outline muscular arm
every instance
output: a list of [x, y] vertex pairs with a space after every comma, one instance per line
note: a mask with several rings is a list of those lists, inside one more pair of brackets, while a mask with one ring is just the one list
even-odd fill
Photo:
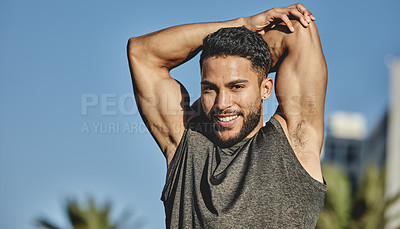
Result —
[[139, 37], [130, 38], [128, 44], [128, 57], [131, 73], [135, 97], [138, 107], [143, 119], [157, 143], [167, 159], [167, 164], [171, 161], [177, 146], [179, 143], [187, 122], [189, 121], [193, 114], [190, 105], [188, 93], [184, 87], [170, 76], [169, 71], [173, 68], [192, 58], [201, 48], [203, 39], [209, 34], [223, 27], [247, 26], [250, 30], [264, 34], [264, 28], [279, 19], [284, 21], [291, 30], [293, 26], [288, 18], [289, 15], [294, 16], [301, 19], [302, 23], [306, 24], [306, 16], [313, 16], [300, 3], [292, 6], [281, 8], [275, 8], [251, 17], [216, 23], [204, 23], [184, 25], [169, 28]]
[[275, 29], [268, 32], [263, 36], [273, 51], [274, 62], [277, 63], [276, 85], [276, 93], [279, 104], [278, 110], [275, 116], [283, 127], [291, 145], [303, 167], [317, 180], [322, 181], [322, 176], [320, 166], [320, 152], [322, 147], [324, 132], [324, 106], [327, 78], [327, 70], [324, 56], [322, 50], [317, 29], [313, 22], [306, 28], [302, 27], [299, 23], [293, 22], [296, 32], [292, 33], [285, 32], [285, 28], [279, 26]]
[[128, 43], [128, 56], [136, 101], [143, 119], [167, 159], [167, 163], [170, 161], [183, 133], [186, 124], [193, 115], [190, 106], [189, 96], [185, 88], [178, 82], [170, 77], [169, 71], [194, 56], [200, 49], [203, 40], [206, 36], [222, 27], [230, 27], [243, 25], [243, 18], [240, 19], [217, 23], [209, 23], [185, 25], [174, 27], [139, 37], [131, 38]]

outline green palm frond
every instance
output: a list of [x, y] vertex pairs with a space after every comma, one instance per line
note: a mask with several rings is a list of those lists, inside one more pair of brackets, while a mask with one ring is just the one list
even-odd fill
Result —
[[[369, 165], [365, 171], [365, 174], [356, 192], [352, 191], [348, 176], [337, 167], [333, 165], [325, 165], [323, 171], [325, 177], [328, 182], [328, 187], [324, 209], [321, 213], [317, 226], [318, 229], [374, 229], [383, 228], [387, 220], [385, 217], [385, 211], [392, 205], [400, 200], [400, 193], [389, 198], [385, 198], [385, 180], [386, 176], [385, 172], [374, 165]], [[356, 193], [353, 198], [352, 193]]]
[[351, 185], [348, 176], [337, 167], [333, 165], [326, 165], [323, 170], [324, 178], [329, 182], [327, 191], [326, 196], [324, 209], [321, 213], [317, 226], [317, 228], [332, 229], [342, 228], [346, 228], [346, 225], [348, 225], [350, 220], [351, 204]]
[[[108, 202], [102, 205], [96, 204], [93, 198], [88, 198], [85, 206], [81, 206], [75, 199], [68, 198], [66, 202], [65, 208], [66, 210], [66, 214], [70, 223], [70, 228], [75, 229], [117, 229], [128, 228], [123, 226], [126, 225], [126, 220], [130, 216], [128, 216], [127, 212], [117, 221], [111, 221], [110, 215], [111, 213], [111, 204]], [[39, 218], [36, 222], [39, 227], [49, 229], [61, 229], [61, 227], [56, 226], [48, 220], [43, 218]], [[144, 226], [144, 222], [140, 218], [135, 221], [136, 224], [134, 228], [140, 228]]]
[[41, 218], [37, 220], [37, 226], [48, 229], [62, 229], [56, 226], [52, 223], [47, 220], [48, 219]]

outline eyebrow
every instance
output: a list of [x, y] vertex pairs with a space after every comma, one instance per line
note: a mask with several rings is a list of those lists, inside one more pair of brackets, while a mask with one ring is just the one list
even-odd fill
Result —
[[247, 83], [250, 81], [246, 80], [242, 80], [238, 79], [240, 80], [235, 80], [230, 82], [225, 85], [227, 86], [231, 86], [242, 83]]
[[[241, 83], [247, 83], [250, 81], [246, 80], [238, 79], [239, 80], [235, 80], [230, 82], [225, 85], [226, 86], [230, 86]], [[209, 81], [205, 80], [203, 80], [202, 82], [201, 80], [201, 85], [216, 86], [215, 84]]]
[[215, 87], [215, 84], [210, 82], [211, 81], [204, 80], [202, 82], [201, 80], [201, 85], [214, 85]]

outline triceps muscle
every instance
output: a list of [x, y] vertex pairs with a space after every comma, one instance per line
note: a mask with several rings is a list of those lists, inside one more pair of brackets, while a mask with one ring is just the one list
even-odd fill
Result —
[[286, 122], [289, 137], [293, 146], [298, 151], [319, 152], [322, 146], [324, 127], [324, 108], [327, 77], [326, 65], [320, 44], [318, 33], [314, 24], [312, 23], [309, 28], [305, 28], [298, 26], [293, 34], [289, 34], [286, 39], [287, 50], [287, 55], [282, 62], [278, 70], [276, 77], [276, 92], [282, 116]]
[[184, 86], [172, 78], [164, 79], [157, 82], [155, 89], [151, 90], [151, 93], [143, 94], [136, 94], [136, 99], [141, 115], [149, 130], [167, 159], [172, 158], [174, 152], [179, 143], [185, 128], [186, 123], [189, 121], [188, 114], [190, 114], [190, 101], [189, 96]]

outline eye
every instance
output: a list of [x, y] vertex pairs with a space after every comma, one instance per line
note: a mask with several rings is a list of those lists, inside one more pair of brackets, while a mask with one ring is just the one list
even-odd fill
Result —
[[238, 84], [234, 85], [230, 88], [233, 90], [239, 90], [245, 87], [244, 86], [244, 85], [243, 85]]
[[214, 90], [213, 89], [211, 86], [203, 86], [203, 90], [202, 88], [203, 93], [208, 93]]

